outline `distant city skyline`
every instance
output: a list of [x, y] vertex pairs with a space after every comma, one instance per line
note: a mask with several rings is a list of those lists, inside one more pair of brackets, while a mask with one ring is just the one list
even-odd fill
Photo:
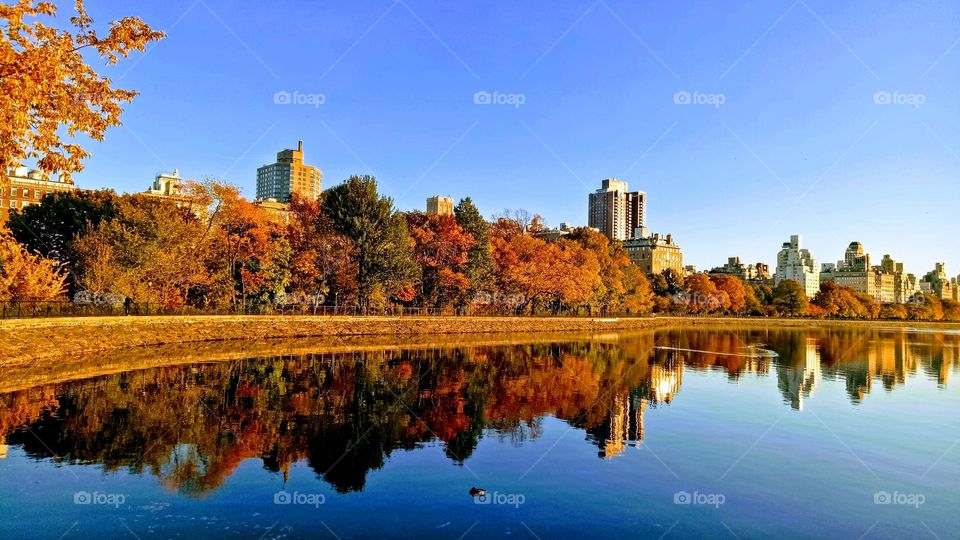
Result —
[[[472, 198], [486, 217], [505, 208], [522, 208], [543, 215], [548, 224], [587, 225], [584, 199], [605, 178], [620, 178], [649, 197], [646, 219], [651, 230], [670, 232], [683, 248], [685, 262], [705, 271], [731, 258], [772, 263], [783, 239], [798, 233], [819, 262], [841, 259], [848, 243], [859, 240], [876, 261], [888, 253], [918, 276], [944, 261], [951, 276], [960, 273], [960, 218], [954, 209], [960, 198], [960, 132], [954, 119], [960, 116], [960, 5], [903, 5], [893, 2], [747, 2], [719, 9], [704, 2], [667, 6], [654, 12], [632, 4], [603, 1], [550, 5], [552, 17], [534, 17], [539, 5], [512, 6], [467, 2], [442, 11], [425, 2], [359, 2], [344, 6], [282, 1], [269, 11], [215, 0], [199, 3], [175, 0], [137, 8], [144, 21], [168, 32], [168, 38], [107, 73], [120, 86], [142, 92], [102, 143], [85, 142], [92, 155], [75, 179], [78, 187], [143, 192], [158, 172], [179, 169], [185, 178], [222, 177], [255, 196], [256, 170], [300, 138], [310, 147], [309, 163], [323, 170], [325, 189], [354, 174], [373, 174], [401, 210], [422, 209], [425, 198], [437, 193]], [[91, 16], [101, 21], [128, 14], [122, 5], [90, 5]], [[262, 31], [283, 23], [283, 35]]]

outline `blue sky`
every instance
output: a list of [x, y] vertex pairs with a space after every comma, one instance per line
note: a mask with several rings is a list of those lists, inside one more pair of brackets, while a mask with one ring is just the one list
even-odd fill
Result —
[[[606, 177], [619, 177], [649, 194], [648, 224], [653, 231], [674, 234], [689, 263], [708, 269], [732, 256], [772, 263], [781, 243], [799, 232], [819, 262], [837, 261], [850, 241], [860, 240], [878, 263], [884, 252], [906, 262], [909, 271], [922, 274], [944, 260], [953, 276], [960, 272], [960, 96], [960, 4], [952, 1], [860, 1], [626, 2], [615, 0], [435, 3], [418, 0], [362, 0], [352, 2], [172, 0], [161, 2], [89, 2], [98, 23], [133, 14], [170, 34], [165, 40], [108, 71], [120, 86], [142, 92], [104, 142], [90, 145], [92, 156], [76, 179], [81, 186], [143, 191], [158, 171], [177, 168], [188, 178], [222, 177], [237, 184], [253, 197], [256, 168], [303, 138], [307, 162], [322, 168], [326, 188], [353, 174], [374, 174], [400, 209], [422, 208], [427, 195], [471, 196], [486, 216], [506, 208], [523, 208], [542, 214], [549, 224], [585, 224], [587, 195]], [[323, 96], [322, 105], [274, 103], [278, 91]], [[475, 104], [476, 92], [496, 92], [503, 104]]]

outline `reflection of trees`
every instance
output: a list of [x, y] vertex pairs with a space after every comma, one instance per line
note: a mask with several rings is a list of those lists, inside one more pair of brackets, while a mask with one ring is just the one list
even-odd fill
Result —
[[[842, 331], [777, 329], [728, 332], [702, 331], [650, 333], [570, 343], [378, 351], [369, 353], [309, 355], [150, 369], [51, 385], [0, 395], [0, 433], [34, 457], [100, 464], [107, 470], [125, 469], [156, 475], [167, 489], [199, 497], [218, 489], [244, 459], [260, 459], [266, 469], [286, 475], [292, 463], [303, 461], [338, 491], [362, 490], [369, 470], [382, 468], [394, 450], [415, 448], [428, 441], [440, 441], [448, 458], [457, 463], [467, 460], [485, 434], [518, 444], [541, 435], [543, 415], [553, 415], [585, 430], [603, 457], [612, 457], [645, 440], [644, 415], [678, 397], [684, 370], [720, 370], [734, 381], [749, 373], [766, 374], [773, 364], [784, 401], [799, 410], [820, 379], [843, 381], [854, 402], [863, 398], [876, 378], [889, 390], [919, 371], [945, 385], [948, 372], [960, 364], [958, 340], [938, 334], [912, 334], [875, 330]], [[779, 353], [775, 360], [745, 353], [747, 345], [759, 345]], [[675, 349], [656, 349], [658, 344], [668, 344]]]

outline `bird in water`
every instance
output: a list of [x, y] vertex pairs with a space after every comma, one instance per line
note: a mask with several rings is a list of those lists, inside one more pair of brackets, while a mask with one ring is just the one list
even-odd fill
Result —
[[482, 488], [472, 487], [469, 492], [471, 496], [477, 497], [479, 496], [481, 497], [486, 495], [486, 491]]

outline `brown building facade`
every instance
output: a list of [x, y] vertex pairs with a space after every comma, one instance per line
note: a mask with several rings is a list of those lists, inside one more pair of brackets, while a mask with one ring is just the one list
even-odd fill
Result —
[[646, 274], [659, 274], [668, 269], [672, 269], [683, 276], [683, 259], [681, 249], [673, 240], [672, 235], [668, 234], [663, 238], [658, 234], [654, 234], [648, 237], [626, 240], [623, 244], [631, 261], [639, 267]]
[[39, 204], [43, 196], [49, 193], [65, 191], [73, 191], [77, 189], [72, 181], [50, 180], [40, 171], [19, 167], [11, 174], [0, 177], [0, 225], [5, 224], [8, 220], [13, 210], [20, 210], [34, 204]]

